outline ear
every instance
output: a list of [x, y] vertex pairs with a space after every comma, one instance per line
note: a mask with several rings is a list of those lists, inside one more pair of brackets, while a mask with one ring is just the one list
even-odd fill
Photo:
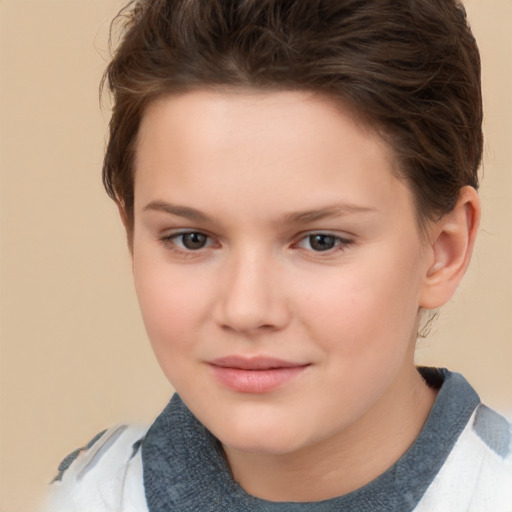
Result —
[[432, 224], [429, 234], [429, 245], [433, 257], [433, 261], [425, 276], [420, 301], [420, 307], [427, 309], [435, 309], [445, 304], [454, 294], [465, 273], [470, 261], [478, 229], [480, 218], [480, 200], [474, 187], [466, 186], [461, 191], [460, 197], [454, 209], [445, 215], [437, 222]]

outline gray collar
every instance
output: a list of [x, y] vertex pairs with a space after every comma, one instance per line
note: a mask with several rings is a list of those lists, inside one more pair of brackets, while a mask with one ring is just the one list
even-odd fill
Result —
[[176, 393], [169, 404], [152, 425], [146, 436], [142, 446], [143, 474], [147, 502], [150, 512], [205, 512], [209, 511], [234, 512], [335, 512], [346, 511], [369, 512], [408, 512], [414, 509], [442, 466], [480, 401], [478, 396], [462, 375], [442, 369], [421, 368], [420, 372], [431, 387], [441, 387], [437, 399], [423, 428], [414, 444], [391, 468], [374, 480], [361, 488], [343, 496], [319, 502], [305, 503], [272, 502], [256, 498], [246, 493], [232, 478], [224, 459], [220, 443], [191, 413]]

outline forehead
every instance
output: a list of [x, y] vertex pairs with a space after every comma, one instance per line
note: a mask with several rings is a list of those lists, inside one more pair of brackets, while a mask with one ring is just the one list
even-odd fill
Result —
[[[158, 123], [159, 130], [174, 129], [173, 123], [177, 122], [181, 123], [181, 129], [173, 134], [176, 141], [182, 143], [186, 138], [199, 140], [203, 135], [215, 146], [221, 142], [220, 138], [225, 135], [232, 129], [230, 135], [236, 130], [240, 137], [255, 141], [268, 130], [259, 131], [261, 127], [275, 127], [274, 131], [280, 131], [283, 139], [287, 134], [295, 136], [307, 131], [317, 131], [326, 141], [339, 135], [337, 127], [350, 124], [353, 132], [364, 133], [368, 138], [380, 139], [377, 125], [340, 99], [312, 91], [270, 90], [231, 88], [224, 88], [216, 89], [200, 89], [161, 97], [149, 104], [144, 111], [138, 137], [138, 144], [147, 135], [155, 136], [155, 119], [163, 120], [165, 116], [167, 123]], [[392, 150], [383, 139], [379, 141], [391, 158]], [[186, 129], [192, 125], [196, 128], [191, 133]], [[325, 143], [323, 150], [328, 147]]]
[[304, 203], [350, 202], [368, 206], [382, 202], [393, 202], [396, 194], [403, 193], [404, 183], [396, 178], [396, 163], [390, 148], [377, 133], [358, 120], [352, 112], [330, 99], [308, 92], [289, 91], [273, 92], [230, 92], [196, 91], [157, 99], [146, 111], [140, 129], [136, 152], [135, 203], [159, 199], [154, 195], [171, 196], [182, 193], [192, 200], [213, 203], [211, 195], [233, 202], [244, 197], [246, 209], [257, 208], [268, 199], [276, 207], [304, 210]]

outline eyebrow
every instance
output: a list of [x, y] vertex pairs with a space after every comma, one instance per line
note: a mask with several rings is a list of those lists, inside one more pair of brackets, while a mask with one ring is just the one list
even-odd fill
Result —
[[161, 212], [177, 216], [186, 218], [192, 221], [198, 221], [205, 222], [211, 219], [204, 213], [199, 210], [189, 207], [178, 205], [174, 205], [158, 199], [147, 204], [143, 209], [143, 211], [154, 211]]
[[[324, 208], [286, 213], [283, 217], [284, 223], [301, 224], [306, 224], [327, 218], [337, 217], [345, 215], [364, 213], [375, 213], [377, 209], [369, 207], [344, 203], [332, 205]], [[154, 211], [161, 212], [176, 216], [185, 218], [192, 221], [201, 222], [210, 222], [212, 219], [206, 214], [197, 209], [185, 206], [172, 204], [161, 200], [155, 200], [147, 204], [142, 211]]]
[[375, 208], [350, 204], [338, 204], [319, 209], [308, 210], [306, 211], [292, 212], [285, 215], [284, 220], [289, 223], [306, 224], [327, 218], [332, 218], [346, 215], [362, 213], [374, 213], [378, 211]]

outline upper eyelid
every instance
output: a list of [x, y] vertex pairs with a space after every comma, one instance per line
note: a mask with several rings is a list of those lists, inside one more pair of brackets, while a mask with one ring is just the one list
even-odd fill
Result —
[[[352, 241], [355, 236], [347, 233], [341, 234], [333, 230], [326, 229], [324, 230], [321, 229], [317, 230], [310, 230], [301, 232], [292, 236], [293, 239], [298, 240], [305, 238], [309, 236], [320, 235], [332, 236], [347, 241]], [[203, 234], [211, 238], [215, 238], [220, 239], [221, 237], [214, 235], [207, 230], [203, 229], [190, 228], [186, 228], [166, 229], [162, 231], [161, 237], [164, 238], [173, 238], [172, 237], [190, 233], [198, 233]]]
[[[203, 231], [191, 229], [181, 229], [173, 232], [169, 232], [158, 237], [159, 242], [167, 249], [179, 254], [192, 256], [193, 255], [199, 256], [201, 254], [205, 251], [210, 249], [215, 248], [216, 242], [213, 237]], [[204, 235], [207, 237], [205, 246], [195, 249], [191, 249], [183, 246], [183, 241], [179, 242], [175, 241], [180, 237], [192, 233]]]
[[210, 238], [214, 238], [210, 233], [206, 231], [201, 229], [187, 228], [180, 228], [178, 229], [169, 229], [163, 230], [159, 236], [159, 238], [164, 239], [171, 239], [183, 235], [192, 233], [196, 233], [204, 235]]
[[337, 239], [339, 239], [345, 242], [353, 242], [355, 237], [353, 235], [346, 233], [340, 233], [333, 230], [327, 230], [329, 229], [324, 230], [320, 229], [321, 230], [311, 230], [302, 232], [295, 236], [295, 239], [300, 241], [311, 236], [320, 235], [331, 236]]
[[[338, 234], [335, 234], [331, 232], [321, 231], [313, 231], [296, 238], [290, 247], [292, 249], [305, 251], [309, 253], [312, 253], [319, 257], [329, 257], [340, 252], [343, 252], [355, 243], [354, 242], [353, 238], [347, 238]], [[333, 246], [322, 251], [316, 250], [312, 247], [303, 247], [301, 244], [308, 243], [307, 239], [316, 235], [323, 235], [334, 238], [335, 242]]]
[[205, 235], [210, 241], [215, 239], [208, 233], [202, 230], [192, 229], [180, 229], [175, 231], [167, 230], [161, 233], [163, 234], [158, 235], [158, 239], [162, 241], [170, 241], [184, 235], [191, 234], [198, 234]]

